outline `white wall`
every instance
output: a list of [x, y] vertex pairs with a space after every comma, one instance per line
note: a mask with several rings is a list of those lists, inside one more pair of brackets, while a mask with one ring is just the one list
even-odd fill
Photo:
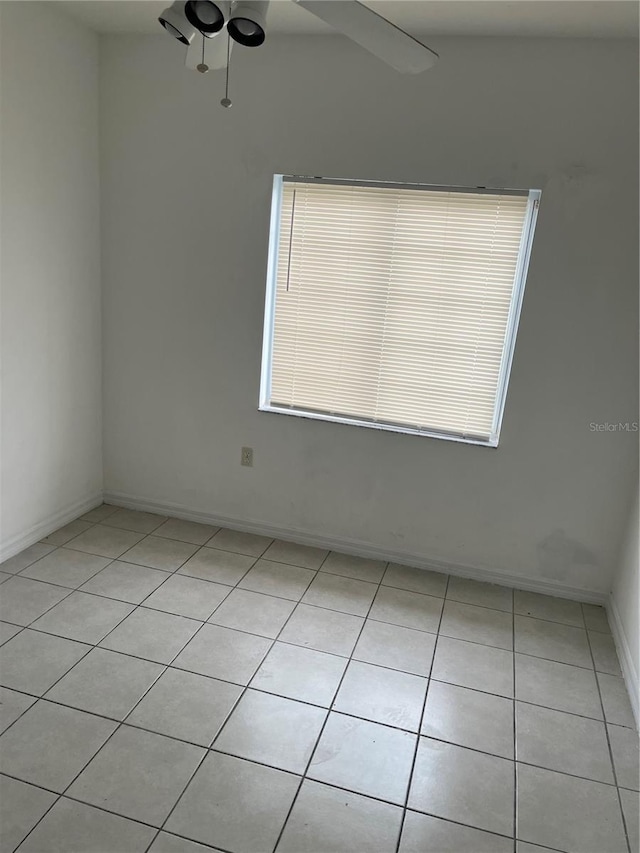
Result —
[[98, 118], [98, 39], [45, 2], [1, 2], [1, 26], [1, 306], [1, 358], [2, 380], [0, 549], [6, 558], [97, 501], [102, 485]]
[[[609, 590], [637, 451], [634, 434], [590, 431], [590, 423], [634, 421], [637, 413], [637, 44], [624, 41], [440, 39], [433, 45], [443, 57], [435, 69], [415, 78], [398, 75], [341, 37], [277, 37], [257, 51], [235, 51], [231, 76], [232, 110], [222, 110], [223, 78], [185, 71], [181, 47], [161, 34], [156, 37], [115, 36], [103, 39], [101, 65], [105, 374], [105, 486], [120, 501], [230, 519], [243, 526], [302, 531], [362, 551], [377, 548], [415, 562], [436, 560], [498, 572], [513, 578], [603, 594]], [[543, 188], [543, 197], [499, 449], [491, 449], [257, 412], [271, 182], [274, 172], [454, 184]], [[240, 445], [255, 447], [254, 469], [240, 467]]]
[[640, 684], [639, 680], [640, 666], [640, 600], [639, 577], [639, 540], [640, 534], [638, 493], [637, 489], [630, 510], [617, 568], [614, 578], [609, 607], [609, 614], [616, 641], [623, 670], [636, 717], [636, 721], [640, 723]]

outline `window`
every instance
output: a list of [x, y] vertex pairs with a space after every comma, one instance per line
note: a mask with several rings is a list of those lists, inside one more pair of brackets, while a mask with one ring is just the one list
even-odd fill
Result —
[[260, 403], [261, 410], [497, 446], [540, 192], [449, 188], [275, 176], [273, 196]]

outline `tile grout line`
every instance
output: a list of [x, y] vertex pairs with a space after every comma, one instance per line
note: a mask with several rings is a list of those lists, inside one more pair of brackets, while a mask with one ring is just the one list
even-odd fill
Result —
[[[198, 771], [211, 751], [216, 740], [222, 732], [233, 713], [249, 688], [249, 685], [258, 668], [260, 667], [275, 644], [276, 639], [264, 638], [270, 640], [270, 645], [262, 657], [253, 674], [246, 685], [244, 685], [242, 690], [233, 704], [220, 727], [214, 735], [209, 745], [205, 750], [204, 754], [186, 783], [180, 794], [173, 805], [156, 834], [146, 849], [147, 853], [149, 849], [155, 841], [159, 834], [163, 831], [165, 826], [170, 819], [173, 813], [195, 777]], [[255, 566], [262, 557], [257, 557], [252, 564], [237, 582], [233, 589], [238, 589], [237, 585]], [[213, 624], [206, 621], [188, 642], [183, 649], [191, 642], [205, 624]], [[317, 569], [306, 587], [305, 592], [309, 587], [317, 575]], [[294, 608], [285, 622], [281, 630], [283, 630], [296, 608]], [[224, 602], [220, 602], [216, 607], [211, 615], [212, 616], [218, 608]], [[328, 552], [321, 564], [328, 558]], [[263, 551], [263, 555], [270, 546], [270, 545]], [[303, 592], [301, 598], [306, 593]], [[178, 657], [176, 656], [172, 662]]]
[[[622, 823], [623, 831], [629, 853], [634, 853], [631, 848], [631, 842], [623, 807], [621, 794], [617, 779], [617, 775], [610, 738], [600, 684], [596, 674], [595, 659], [589, 636], [587, 630], [587, 640], [593, 666], [598, 693], [603, 715], [603, 724], [612, 771]], [[586, 620], [584, 617], [584, 609], [581, 604], [581, 609], [586, 630]]]
[[[344, 669], [333, 695], [332, 701], [326, 711], [324, 720], [310, 752], [309, 758], [300, 779], [298, 786], [272, 850], [276, 851], [287, 826], [303, 785], [321, 739], [323, 735], [337, 697], [350, 665], [353, 658], [353, 654], [361, 636], [372, 608], [382, 585], [382, 581], [389, 565], [388, 561], [376, 586], [376, 590], [372, 597], [363, 620]], [[322, 566], [328, 557], [328, 553], [320, 565]]]
[[440, 612], [431, 661], [427, 678], [427, 683], [418, 725], [416, 741], [414, 748], [413, 756], [407, 782], [407, 786], [406, 791], [396, 847], [396, 853], [399, 853], [403, 835], [410, 795], [420, 743], [422, 729], [431, 683], [432, 674], [440, 636], [440, 630], [444, 614], [445, 605], [448, 588], [450, 581], [450, 575], [447, 575], [444, 594], [443, 605]]

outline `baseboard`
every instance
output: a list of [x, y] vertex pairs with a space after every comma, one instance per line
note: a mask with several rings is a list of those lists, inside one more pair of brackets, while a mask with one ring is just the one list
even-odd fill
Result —
[[168, 515], [186, 520], [224, 527], [323, 548], [329, 548], [362, 557], [400, 563], [421, 568], [427, 568], [453, 575], [596, 604], [606, 604], [607, 594], [567, 586], [543, 579], [532, 579], [493, 570], [487, 567], [458, 564], [426, 555], [387, 549], [354, 539], [346, 539], [319, 535], [304, 529], [289, 527], [281, 527], [258, 521], [235, 518], [202, 512], [180, 504], [162, 501], [156, 501], [119, 492], [107, 491], [104, 496], [104, 501], [127, 508]]
[[623, 676], [627, 689], [636, 723], [636, 727], [640, 728], [640, 683], [639, 676], [632, 658], [631, 651], [617, 605], [611, 594], [607, 602], [607, 611], [612, 632], [622, 670]]
[[101, 504], [103, 499], [102, 492], [96, 492], [52, 514], [23, 532], [14, 536], [0, 544], [0, 562], [3, 562], [71, 521], [75, 520], [79, 516]]

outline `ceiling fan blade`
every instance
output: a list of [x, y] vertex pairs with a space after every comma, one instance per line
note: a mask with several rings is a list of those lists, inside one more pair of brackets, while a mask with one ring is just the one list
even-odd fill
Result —
[[[204, 42], [204, 63], [208, 66], [211, 71], [217, 70], [226, 67], [227, 61], [227, 37], [226, 32], [221, 32], [212, 38], [200, 37], [198, 33], [187, 49], [185, 64], [188, 69], [197, 70], [198, 65], [203, 63], [203, 40]], [[230, 45], [230, 51], [233, 47], [233, 40], [232, 39]]]
[[397, 70], [403, 73], [417, 74], [433, 66], [438, 59], [438, 55], [410, 35], [357, 0], [293, 0], [299, 5], [342, 33], [365, 49]]

